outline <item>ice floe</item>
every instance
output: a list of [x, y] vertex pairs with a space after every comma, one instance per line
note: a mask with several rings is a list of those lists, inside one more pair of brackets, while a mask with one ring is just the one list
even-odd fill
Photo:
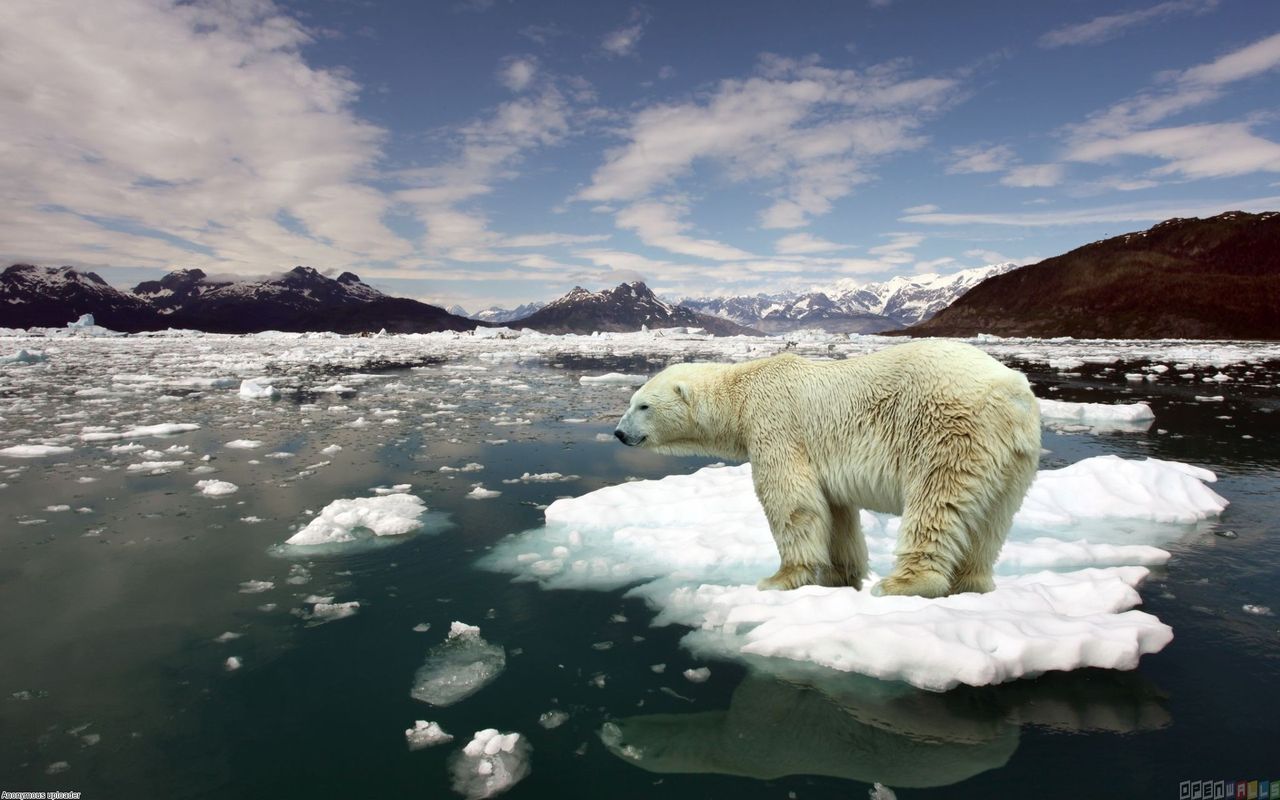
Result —
[[1123, 431], [1141, 432], [1147, 430], [1156, 417], [1147, 403], [1119, 404], [1083, 403], [1058, 401], [1040, 398], [1039, 405], [1042, 422], [1050, 427], [1083, 426], [1096, 432]]
[[94, 430], [82, 433], [80, 437], [82, 441], [91, 442], [131, 439], [153, 436], [170, 436], [199, 429], [200, 425], [193, 423], [161, 423], [152, 425], [140, 426], [117, 432], [109, 430]]
[[266, 378], [250, 378], [242, 381], [238, 393], [242, 399], [267, 399], [279, 396], [279, 391], [270, 384]]
[[531, 748], [525, 738], [518, 733], [501, 733], [494, 728], [475, 732], [473, 739], [459, 752], [454, 755], [451, 765], [454, 791], [468, 798], [476, 799], [493, 797], [509, 789], [530, 773], [529, 756]]
[[45, 445], [15, 445], [0, 449], [0, 455], [19, 458], [33, 458], [67, 454], [73, 452], [73, 448], [65, 446]]
[[439, 724], [433, 721], [416, 720], [413, 728], [405, 729], [405, 738], [410, 750], [417, 750], [452, 741], [454, 737], [443, 730]]
[[648, 376], [627, 374], [613, 372], [598, 376], [592, 376], [584, 375], [580, 377], [579, 382], [584, 385], [601, 384], [608, 384], [631, 385], [638, 386], [643, 384], [648, 380]]
[[230, 482], [218, 480], [200, 480], [195, 485], [200, 493], [206, 496], [211, 496], [215, 497], [228, 495], [236, 492], [240, 488], [235, 484]]
[[414, 677], [410, 692], [414, 699], [436, 706], [448, 706], [467, 698], [494, 680], [505, 669], [506, 655], [503, 647], [488, 642], [482, 638], [478, 627], [455, 621], [444, 641], [432, 649]]
[[626, 586], [658, 611], [655, 624], [679, 623], [694, 629], [682, 640], [697, 655], [797, 660], [942, 691], [958, 684], [984, 685], [1047, 672], [1091, 666], [1132, 670], [1141, 655], [1159, 651], [1172, 639], [1171, 629], [1149, 614], [1132, 609], [1141, 602], [1136, 589], [1153, 565], [1165, 563], [1169, 553], [1153, 545], [1175, 539], [1222, 511], [1227, 502], [1206, 486], [1214, 474], [1198, 467], [1152, 459], [1136, 461], [1101, 455], [1061, 469], [1041, 471], [1019, 511], [997, 567], [997, 590], [984, 595], [964, 594], [934, 600], [912, 597], [872, 597], [870, 587], [891, 567], [899, 518], [862, 511], [861, 521], [868, 543], [872, 578], [861, 592], [848, 588], [805, 587], [791, 592], [758, 591], [754, 582], [778, 567], [776, 548], [752, 487], [750, 465], [705, 468], [695, 473], [611, 486], [576, 498], [558, 500], [546, 509], [546, 527], [505, 539], [480, 563], [553, 588], [611, 589]]
[[286, 545], [297, 547], [346, 544], [375, 537], [400, 537], [423, 528], [422, 516], [428, 511], [425, 502], [413, 495], [397, 492], [374, 497], [333, 500], [305, 526], [286, 541]]

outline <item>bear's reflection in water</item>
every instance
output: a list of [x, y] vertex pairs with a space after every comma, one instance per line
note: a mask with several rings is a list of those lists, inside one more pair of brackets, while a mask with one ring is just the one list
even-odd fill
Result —
[[1157, 729], [1170, 723], [1163, 696], [1139, 674], [1086, 670], [984, 688], [961, 688], [941, 695], [854, 675], [788, 678], [753, 672], [735, 689], [729, 708], [721, 711], [636, 716], [606, 723], [599, 734], [611, 753], [654, 773], [715, 773], [764, 779], [793, 775], [827, 776], [908, 788], [947, 786], [1005, 764], [1018, 747], [1021, 724], [1072, 732], [1103, 731], [1119, 733]]

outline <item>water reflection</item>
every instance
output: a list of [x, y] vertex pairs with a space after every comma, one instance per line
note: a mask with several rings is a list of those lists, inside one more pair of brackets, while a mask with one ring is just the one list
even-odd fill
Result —
[[715, 773], [769, 780], [790, 775], [826, 776], [908, 788], [943, 787], [1005, 765], [1017, 749], [1022, 725], [1032, 725], [1065, 732], [1101, 731], [1121, 733], [1162, 728], [1171, 722], [1162, 693], [1140, 674], [1089, 670], [1051, 675], [994, 687], [966, 688], [940, 694], [854, 675], [798, 675], [785, 678], [753, 670], [735, 690], [728, 709], [698, 713], [641, 715], [616, 720], [603, 727], [600, 736], [612, 754], [654, 773]]

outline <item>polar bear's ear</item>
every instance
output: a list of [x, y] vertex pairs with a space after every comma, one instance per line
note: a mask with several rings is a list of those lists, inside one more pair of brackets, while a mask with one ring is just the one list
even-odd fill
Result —
[[691, 390], [688, 384], [682, 381], [674, 383], [674, 390], [677, 397], [686, 403], [692, 403]]

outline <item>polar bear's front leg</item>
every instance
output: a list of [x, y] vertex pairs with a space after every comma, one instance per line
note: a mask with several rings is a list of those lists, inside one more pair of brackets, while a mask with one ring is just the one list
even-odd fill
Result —
[[859, 508], [832, 504], [831, 509], [831, 529], [829, 545], [831, 567], [823, 584], [835, 587], [848, 586], [860, 590], [868, 568], [868, 553], [865, 539], [860, 527]]
[[806, 461], [794, 457], [778, 461], [753, 460], [753, 478], [757, 495], [765, 512], [781, 559], [781, 566], [775, 574], [760, 581], [757, 585], [760, 590], [787, 590], [818, 583], [830, 570], [831, 513]]

